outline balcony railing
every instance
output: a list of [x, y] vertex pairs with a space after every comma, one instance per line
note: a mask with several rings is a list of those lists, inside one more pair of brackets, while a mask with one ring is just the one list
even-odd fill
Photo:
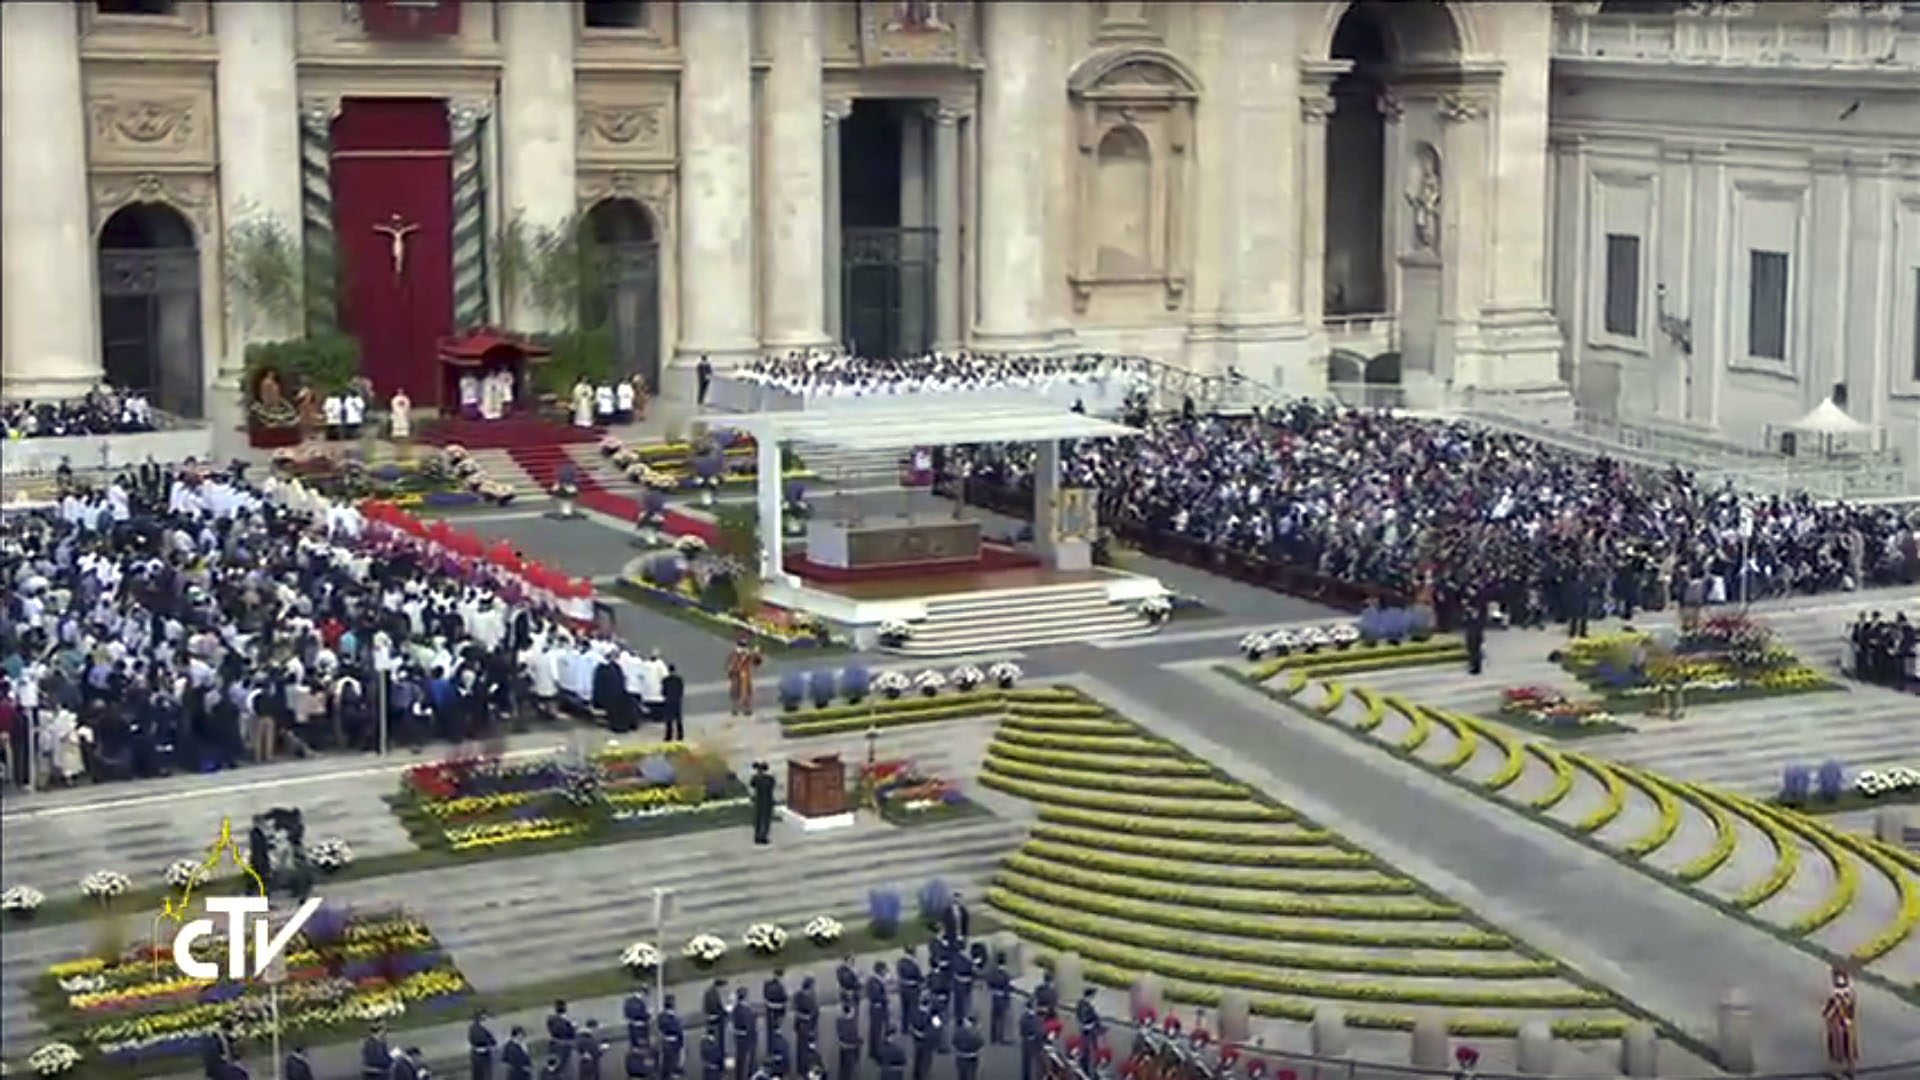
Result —
[[1743, 68], [1920, 70], [1920, 42], [1912, 32], [1903, 32], [1899, 4], [1832, 4], [1823, 14], [1810, 18], [1770, 17], [1766, 5], [1736, 4], [1707, 6], [1670, 15], [1625, 16], [1561, 11], [1556, 20], [1554, 59]]

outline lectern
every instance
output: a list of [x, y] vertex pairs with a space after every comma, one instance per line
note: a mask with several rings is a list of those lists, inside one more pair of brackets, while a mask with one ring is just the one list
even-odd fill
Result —
[[844, 764], [838, 754], [813, 757], [789, 759], [786, 805], [791, 812], [801, 817], [811, 819], [836, 817], [848, 812]]

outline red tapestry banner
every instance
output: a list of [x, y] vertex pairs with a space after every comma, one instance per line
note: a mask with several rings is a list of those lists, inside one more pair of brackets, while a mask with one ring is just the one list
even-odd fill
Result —
[[450, 332], [453, 318], [450, 135], [444, 99], [346, 99], [333, 127], [332, 177], [337, 245], [341, 264], [343, 322], [361, 344], [363, 367], [382, 399], [403, 386], [416, 406], [440, 403], [437, 339]]

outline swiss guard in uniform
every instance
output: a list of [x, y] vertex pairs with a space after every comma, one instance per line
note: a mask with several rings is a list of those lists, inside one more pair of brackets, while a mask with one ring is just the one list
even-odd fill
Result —
[[1832, 988], [1823, 1007], [1827, 1057], [1831, 1076], [1851, 1080], [1855, 1075], [1859, 1053], [1857, 1022], [1857, 998], [1848, 971], [1835, 967], [1832, 972]]

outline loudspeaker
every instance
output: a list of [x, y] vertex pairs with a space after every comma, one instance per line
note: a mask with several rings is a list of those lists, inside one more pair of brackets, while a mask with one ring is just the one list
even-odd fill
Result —
[[1780, 433], [1780, 452], [1787, 457], [1795, 456], [1797, 452], [1797, 433], [1790, 431]]
[[1845, 409], [1848, 404], [1848, 397], [1847, 384], [1843, 382], [1837, 382], [1833, 386], [1830, 397], [1836, 406]]

